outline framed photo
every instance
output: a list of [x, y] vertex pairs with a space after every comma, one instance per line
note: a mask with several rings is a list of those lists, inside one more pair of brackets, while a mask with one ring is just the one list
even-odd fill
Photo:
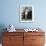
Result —
[[34, 7], [31, 5], [20, 5], [20, 22], [33, 22], [34, 20]]

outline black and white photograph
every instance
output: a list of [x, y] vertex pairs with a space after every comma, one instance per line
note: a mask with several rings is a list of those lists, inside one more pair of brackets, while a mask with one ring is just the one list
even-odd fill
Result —
[[33, 9], [32, 5], [21, 5], [20, 8], [20, 22], [32, 22], [34, 17], [33, 13], [34, 15], [33, 10]]

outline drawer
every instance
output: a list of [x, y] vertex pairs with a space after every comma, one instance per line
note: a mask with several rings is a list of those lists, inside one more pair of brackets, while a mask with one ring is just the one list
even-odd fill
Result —
[[32, 46], [44, 46], [44, 44], [32, 44]]
[[3, 41], [11, 41], [9, 42], [14, 41], [17, 40], [15, 41], [19, 40], [23, 40], [23, 36], [4, 36], [3, 39]]
[[23, 32], [4, 32], [3, 35], [6, 36], [23, 36]]
[[32, 43], [35, 44], [43, 44], [44, 42], [44, 36], [32, 36]]
[[44, 36], [44, 32], [24, 32], [24, 36], [32, 36], [30, 35], [35, 36]]
[[12, 43], [19, 42], [23, 41], [23, 36], [4, 36], [3, 39], [3, 43], [7, 43], [5, 44]]
[[16, 43], [18, 44], [14, 43], [13, 44], [7, 43], [9, 44], [2, 44], [2, 46], [23, 46], [23, 43]]

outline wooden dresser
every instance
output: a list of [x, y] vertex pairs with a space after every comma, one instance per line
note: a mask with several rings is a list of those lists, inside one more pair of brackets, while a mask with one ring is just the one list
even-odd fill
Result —
[[44, 35], [45, 37], [45, 33], [43, 32], [27, 32], [21, 31], [23, 32], [18, 31], [20, 32], [3, 32], [3, 40], [2, 45], [5, 46], [44, 46], [44, 40], [45, 42], [44, 38], [45, 39]]

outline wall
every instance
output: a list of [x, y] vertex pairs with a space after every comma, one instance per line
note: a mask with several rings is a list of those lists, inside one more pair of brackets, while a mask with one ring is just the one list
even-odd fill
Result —
[[[10, 24], [12, 24], [17, 28], [27, 28], [31, 27], [29, 28], [34, 27], [38, 27], [39, 25], [43, 27], [46, 27], [46, 21], [45, 23], [46, 17], [46, 5], [45, 7], [46, 1], [44, 0], [27, 0], [29, 1], [25, 0], [0, 0], [1, 4], [0, 2], [1, 6], [1, 10], [0, 21], [0, 26], [2, 24], [6, 26]], [[26, 5], [28, 4], [33, 5], [34, 9], [34, 13], [35, 21], [30, 23], [21, 23], [19, 20], [19, 6], [23, 4], [27, 4]]]

